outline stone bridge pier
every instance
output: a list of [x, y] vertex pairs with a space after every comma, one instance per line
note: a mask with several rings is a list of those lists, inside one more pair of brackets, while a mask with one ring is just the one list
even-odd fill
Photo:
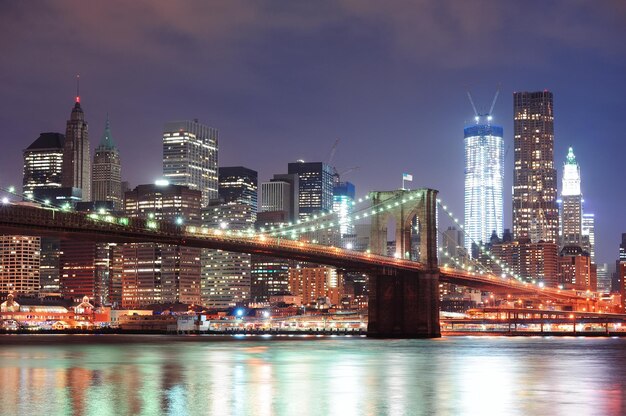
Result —
[[[439, 272], [437, 258], [437, 224], [436, 201], [438, 191], [429, 189], [370, 192], [373, 206], [381, 205], [389, 208], [372, 216], [370, 243], [370, 250], [372, 254], [387, 255], [387, 225], [390, 218], [394, 218], [396, 227], [395, 236], [396, 258], [407, 258], [410, 252], [412, 219], [417, 216], [419, 224], [420, 244], [420, 261], [424, 266], [424, 270], [412, 272], [395, 269], [381, 270], [370, 276], [368, 322], [368, 336], [373, 337], [402, 338], [431, 338], [440, 337], [439, 310]], [[395, 206], [395, 201], [406, 200]]]

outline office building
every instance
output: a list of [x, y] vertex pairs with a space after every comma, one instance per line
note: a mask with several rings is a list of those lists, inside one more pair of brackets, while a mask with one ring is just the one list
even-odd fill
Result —
[[64, 146], [62, 176], [62, 186], [68, 188], [77, 188], [81, 189], [83, 202], [91, 200], [91, 160], [90, 147], [88, 133], [88, 127], [80, 102], [80, 96], [77, 95], [74, 107], [73, 107], [70, 118], [67, 122]]
[[235, 167], [220, 167], [218, 171], [219, 175], [218, 194], [221, 201], [227, 204], [241, 204], [250, 206], [255, 216], [258, 210], [257, 196], [258, 190], [258, 175], [256, 171], [240, 166]]
[[34, 294], [39, 292], [40, 286], [40, 237], [8, 235], [2, 235], [0, 238], [0, 293]]
[[333, 267], [297, 267], [289, 269], [289, 286], [291, 294], [300, 297], [304, 305], [310, 305], [314, 304], [318, 307], [322, 305], [330, 306], [339, 304], [343, 294], [343, 285], [342, 278]]
[[582, 224], [583, 214], [581, 185], [580, 168], [576, 160], [572, 149], [570, 146], [563, 171], [561, 198], [561, 215], [562, 247], [576, 245], [582, 247], [583, 243], [582, 234]]
[[320, 162], [304, 162], [288, 163], [288, 173], [298, 175], [298, 210], [299, 220], [311, 217], [316, 214], [323, 214], [331, 212], [333, 208], [333, 169], [328, 164]]
[[275, 211], [282, 211], [287, 213], [288, 222], [295, 222], [299, 216], [299, 178], [297, 174], [277, 174], [268, 182], [261, 183], [261, 207], [260, 211], [266, 212]]
[[590, 257], [579, 245], [567, 245], [561, 250], [559, 258], [559, 284], [566, 289], [586, 290], [597, 291], [597, 278], [595, 266], [593, 268]]
[[163, 138], [163, 177], [170, 183], [185, 186], [192, 190], [199, 190], [202, 194], [202, 207], [208, 206], [210, 200], [218, 198], [218, 130], [200, 123], [195, 119], [191, 121], [180, 121], [165, 123]]
[[531, 239], [532, 243], [540, 241], [558, 243], [558, 208], [556, 203], [557, 187], [557, 179], [553, 153], [554, 143], [554, 128], [553, 95], [548, 91], [540, 92], [514, 92], [514, 167], [513, 190], [513, 235], [515, 239]]
[[503, 127], [491, 123], [492, 115], [481, 115], [476, 114], [475, 123], [464, 128], [465, 164], [465, 214], [464, 218], [465, 240], [464, 244], [467, 252], [471, 253], [472, 244], [487, 243], [494, 231], [501, 237], [503, 230], [503, 186], [504, 170]]
[[[200, 249], [181, 246], [150, 243], [134, 243], [123, 245], [122, 303], [123, 308], [133, 308], [156, 303], [166, 303], [179, 302], [189, 304], [200, 304]], [[150, 218], [155, 220], [195, 225], [200, 225], [202, 193], [198, 190], [192, 190], [185, 186], [170, 184], [148, 184], [139, 186], [125, 193], [125, 214], [132, 217]]]
[[99, 146], [96, 148], [93, 162], [92, 185], [92, 199], [95, 201], [111, 201], [113, 205], [114, 211], [121, 210], [123, 201], [121, 179], [121, 164], [119, 151], [114, 142], [111, 133], [110, 122], [107, 115], [105, 127]]
[[59, 133], [47, 132], [49, 133], [41, 133], [39, 137], [23, 152], [24, 168], [23, 173], [23, 192], [25, 199], [32, 199], [34, 196], [34, 189], [39, 188], [60, 188], [62, 183], [63, 152], [64, 148], [65, 136]]
[[596, 262], [595, 251], [595, 215], [592, 213], [583, 213], [582, 220], [582, 246], [584, 250], [590, 254], [591, 260], [594, 264]]
[[333, 212], [337, 215], [337, 219], [339, 227], [339, 231], [341, 238], [345, 235], [354, 233], [354, 226], [352, 217], [355, 194], [355, 186], [349, 182], [338, 182], [334, 184], [333, 191]]
[[[201, 257], [202, 270], [201, 285], [202, 304], [211, 308], [223, 309], [242, 304], [250, 299], [251, 281], [251, 254], [209, 249], [203, 249]], [[222, 204], [215, 200], [215, 203], [202, 210], [203, 225], [212, 228], [234, 231], [253, 229], [255, 214], [251, 205], [243, 204]]]

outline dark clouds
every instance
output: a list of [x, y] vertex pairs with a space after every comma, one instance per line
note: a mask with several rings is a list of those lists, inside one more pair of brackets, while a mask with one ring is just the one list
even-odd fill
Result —
[[[362, 167], [348, 176], [360, 190], [397, 187], [402, 171], [414, 173], [416, 186], [436, 187], [457, 213], [462, 214], [463, 172], [462, 127], [472, 115], [464, 90], [471, 86], [478, 102], [487, 107], [496, 84], [502, 83], [502, 95], [496, 107], [496, 119], [504, 125], [507, 146], [512, 145], [512, 90], [552, 89], [555, 93], [557, 166], [561, 166], [568, 145], [573, 145], [580, 161], [587, 207], [597, 214], [600, 260], [613, 260], [620, 233], [626, 229], [622, 206], [626, 205], [619, 183], [624, 180], [621, 156], [625, 153], [623, 126], [626, 88], [626, 8], [621, 1], [486, 1], [427, 0], [382, 2], [371, 0], [314, 1], [98, 1], [0, 2], [0, 89], [4, 152], [0, 153], [0, 183], [21, 182], [21, 151], [43, 131], [63, 131], [74, 93], [74, 74], [81, 73], [83, 103], [94, 147], [101, 133], [107, 110], [111, 115], [113, 134], [122, 151], [124, 176], [134, 184], [152, 181], [161, 172], [161, 127], [166, 120], [196, 117], [220, 130], [220, 164], [242, 164], [259, 170], [262, 179], [286, 170], [286, 163], [295, 159], [324, 160], [337, 136], [342, 138], [335, 161], [339, 168]], [[512, 154], [508, 151], [506, 175], [507, 190], [511, 184]], [[510, 224], [510, 194], [505, 195], [505, 217]]]

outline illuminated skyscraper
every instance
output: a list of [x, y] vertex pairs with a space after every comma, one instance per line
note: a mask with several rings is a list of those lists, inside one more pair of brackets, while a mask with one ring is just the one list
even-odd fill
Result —
[[82, 201], [91, 201], [91, 162], [90, 147], [88, 133], [88, 126], [85, 120], [84, 114], [80, 104], [80, 97], [77, 93], [75, 104], [72, 110], [70, 120], [67, 121], [65, 140], [64, 144], [63, 167], [63, 174], [62, 181], [63, 187], [70, 188], [78, 188], [82, 190]]
[[317, 214], [331, 212], [333, 207], [333, 168], [324, 162], [297, 162], [288, 164], [288, 174], [298, 174], [299, 184], [299, 199], [298, 206], [300, 219], [305, 219]]
[[186, 186], [193, 190], [198, 190], [202, 192], [202, 207], [208, 206], [210, 200], [218, 198], [218, 130], [202, 124], [196, 119], [192, 121], [184, 121], [170, 122], [165, 125], [163, 136], [163, 176], [169, 183]]
[[563, 169], [562, 188], [561, 196], [562, 198], [561, 219], [562, 235], [562, 245], [576, 245], [582, 248], [582, 222], [583, 214], [581, 185], [580, 168], [576, 160], [572, 149], [570, 146]]
[[63, 151], [65, 138], [62, 134], [49, 132], [50, 133], [41, 133], [39, 137], [23, 152], [24, 161], [23, 182], [23, 193], [27, 199], [32, 198], [33, 194], [35, 188], [60, 188], [62, 184]]
[[475, 118], [476, 124], [465, 127], [464, 131], [465, 153], [465, 214], [464, 218], [465, 226], [465, 247], [467, 252], [471, 253], [472, 243], [487, 243], [494, 231], [501, 237], [503, 230], [503, 187], [504, 165], [503, 140], [503, 127], [491, 124], [491, 115], [481, 115], [477, 114]]
[[112, 138], [108, 116], [100, 143], [95, 152], [93, 166], [92, 183], [93, 201], [111, 201], [115, 210], [121, 209], [123, 200], [121, 182], [121, 165], [119, 151], [115, 145]]
[[583, 213], [582, 222], [582, 243], [583, 249], [589, 253], [591, 258], [591, 262], [595, 263], [595, 215], [592, 213]]
[[333, 193], [333, 212], [337, 214], [340, 236], [342, 237], [347, 234], [353, 234], [354, 230], [354, 226], [351, 220], [351, 215], [353, 211], [353, 204], [355, 196], [355, 188], [353, 184], [349, 182], [338, 182], [334, 184]]
[[[148, 304], [178, 302], [192, 304], [200, 304], [200, 249], [175, 245], [148, 243], [130, 243], [123, 246], [122, 307], [137, 307]], [[181, 222], [191, 225], [200, 225], [201, 192], [177, 185], [147, 185], [138, 185], [134, 190], [125, 193], [125, 214], [134, 217], [150, 218], [158, 221]]]
[[553, 94], [548, 91], [540, 92], [514, 92], [514, 176], [513, 199], [513, 226], [514, 238], [519, 240], [529, 238], [532, 242], [543, 241], [558, 243], [558, 209], [556, 201], [557, 189], [557, 175], [554, 166], [554, 137]]
[[249, 206], [254, 214], [253, 223], [256, 219], [257, 207], [257, 196], [258, 192], [257, 187], [258, 179], [258, 175], [256, 171], [240, 166], [235, 167], [219, 167], [219, 180], [218, 191], [220, 199], [225, 203], [230, 204], [243, 204]]

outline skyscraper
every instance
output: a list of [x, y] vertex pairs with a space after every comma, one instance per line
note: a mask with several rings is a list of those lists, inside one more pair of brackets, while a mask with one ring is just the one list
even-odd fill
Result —
[[582, 222], [582, 245], [584, 250], [590, 254], [591, 260], [594, 264], [596, 260], [595, 255], [595, 215], [592, 213], [583, 213]]
[[[200, 304], [200, 249], [174, 245], [147, 243], [133, 243], [123, 245], [122, 307], [136, 307], [147, 304], [176, 302]], [[200, 217], [201, 191], [192, 190], [185, 186], [173, 185], [156, 185], [148, 184], [138, 186], [133, 190], [125, 193], [125, 214], [134, 217], [152, 218], [158, 221], [181, 222], [193, 225], [200, 225]]]
[[91, 162], [90, 147], [88, 135], [88, 126], [85, 120], [84, 114], [80, 104], [80, 96], [77, 95], [74, 107], [73, 107], [70, 118], [67, 122], [64, 146], [63, 163], [63, 176], [62, 181], [63, 187], [73, 188], [80, 188], [82, 191], [82, 201], [91, 201]]
[[556, 203], [557, 187], [557, 175], [554, 166], [553, 148], [554, 144], [554, 134], [553, 95], [548, 91], [540, 92], [514, 92], [514, 157], [513, 224], [514, 239], [529, 239], [533, 242], [542, 241], [558, 243], [558, 208]]
[[[209, 249], [203, 249], [201, 257], [202, 273], [201, 281], [202, 303], [208, 307], [217, 308], [227, 308], [248, 301], [250, 296], [251, 276], [251, 254]], [[203, 224], [210, 228], [220, 228], [233, 231], [245, 230], [254, 226], [252, 206], [244, 204], [223, 204], [217, 203], [202, 210]]]
[[477, 114], [475, 118], [476, 124], [465, 127], [464, 132], [465, 158], [465, 213], [464, 218], [466, 235], [465, 236], [465, 247], [467, 252], [471, 253], [472, 243], [487, 243], [494, 231], [501, 237], [503, 230], [503, 188], [504, 166], [503, 139], [503, 127], [491, 124], [492, 115]]
[[23, 193], [27, 199], [33, 199], [34, 188], [58, 188], [62, 186], [63, 151], [64, 147], [65, 137], [59, 133], [48, 132], [39, 134], [41, 135], [23, 152], [24, 163], [23, 180]]
[[92, 177], [93, 183], [92, 189], [93, 193], [92, 198], [95, 201], [111, 201], [115, 210], [121, 209], [123, 200], [121, 184], [121, 165], [119, 151], [114, 142], [111, 134], [109, 118], [107, 117], [105, 128], [100, 143], [95, 152], [93, 166], [93, 173]]
[[269, 182], [265, 182], [261, 184], [261, 211], [265, 212], [270, 211], [285, 211], [288, 221], [295, 222], [299, 216], [299, 181], [298, 174], [275, 174]]
[[355, 186], [349, 182], [338, 182], [334, 184], [333, 191], [333, 212], [337, 214], [340, 236], [342, 237], [346, 234], [353, 234], [354, 230], [354, 225], [351, 218], [353, 210], [353, 204], [355, 197]]
[[299, 184], [299, 219], [309, 218], [315, 214], [320, 214], [331, 212], [333, 207], [333, 168], [324, 162], [297, 162], [288, 164], [288, 174], [298, 174]]
[[218, 191], [219, 197], [224, 203], [231, 204], [243, 204], [252, 208], [252, 212], [256, 215], [257, 209], [257, 185], [258, 181], [257, 177], [258, 175], [256, 171], [240, 166], [235, 167], [219, 167], [219, 180]]
[[576, 245], [582, 248], [582, 224], [583, 212], [581, 186], [580, 169], [574, 155], [572, 147], [570, 147], [567, 156], [563, 171], [561, 198], [562, 200], [561, 220], [562, 234], [562, 246], [571, 245]]
[[198, 190], [202, 192], [202, 207], [208, 206], [210, 200], [218, 197], [218, 130], [200, 123], [195, 119], [191, 121], [179, 121], [166, 123], [163, 135], [163, 174], [168, 183], [186, 186], [193, 190]]
[[[213, 200], [208, 208], [202, 209], [203, 225], [213, 228], [221, 228], [231, 230], [243, 230], [253, 228], [257, 212], [257, 172], [244, 167], [219, 167], [219, 200]], [[225, 308], [247, 301], [250, 297], [251, 275], [251, 255], [247, 254], [217, 250], [204, 249], [201, 256], [202, 274], [201, 287], [203, 303], [208, 307]]]

